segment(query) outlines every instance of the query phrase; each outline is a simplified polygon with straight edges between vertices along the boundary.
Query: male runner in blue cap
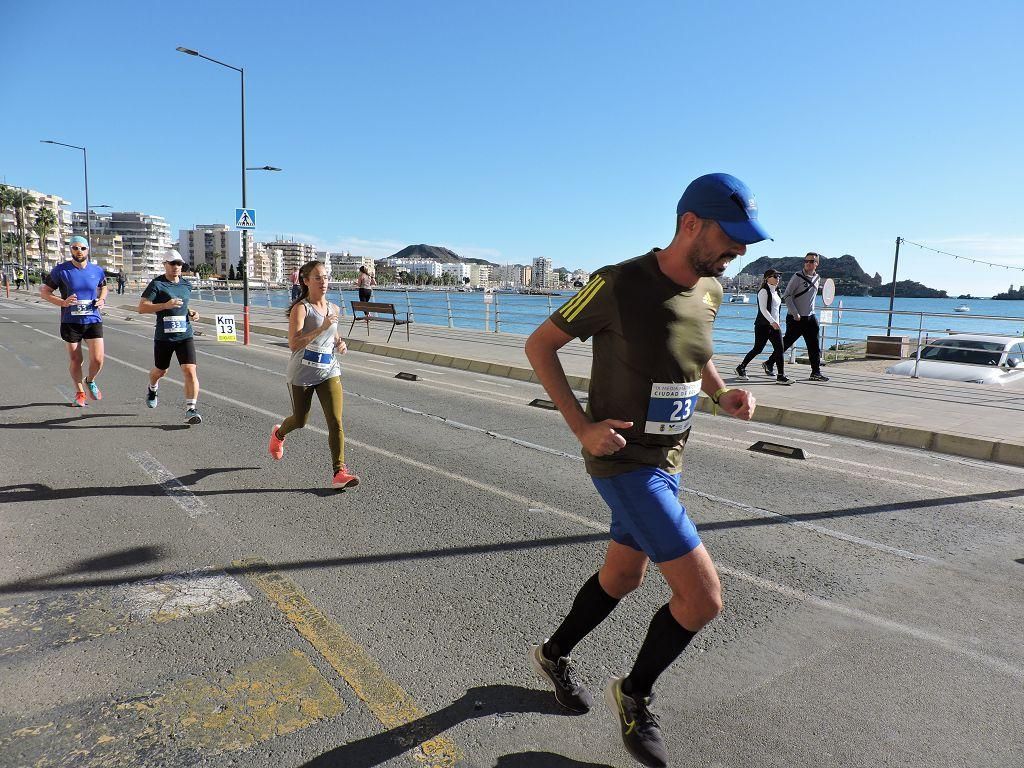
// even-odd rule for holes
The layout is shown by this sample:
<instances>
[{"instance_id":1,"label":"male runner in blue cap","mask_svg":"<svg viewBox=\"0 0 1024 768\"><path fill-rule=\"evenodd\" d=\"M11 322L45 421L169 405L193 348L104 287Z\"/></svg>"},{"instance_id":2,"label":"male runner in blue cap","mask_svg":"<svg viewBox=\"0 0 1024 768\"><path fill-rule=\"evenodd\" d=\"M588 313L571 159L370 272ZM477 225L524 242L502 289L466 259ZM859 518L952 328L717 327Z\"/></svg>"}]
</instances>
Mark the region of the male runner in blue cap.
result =
<instances>
[{"instance_id":1,"label":"male runner in blue cap","mask_svg":"<svg viewBox=\"0 0 1024 768\"><path fill-rule=\"evenodd\" d=\"M683 452L701 390L728 415L750 420L756 404L752 393L726 387L712 361L712 327L724 294L717 277L750 245L769 237L757 220L757 209L749 190L738 178L720 173L699 177L688 186L678 204L675 235L669 246L594 272L587 286L550 316L528 339L525 351L538 377L581 445L586 469L611 511L610 539L603 565L577 593L567 617L546 642L533 646L530 660L540 676L554 686L556 701L571 711L586 712L594 701L572 666L572 648L610 614L620 600L642 583L649 561L655 562L671 589L672 599L655 614L631 673L608 683L605 698L618 720L622 741L631 755L646 766L667 766L667 753L657 721L649 711L654 682L723 606L717 571L679 499ZM572 339L593 337L593 359L587 410L574 396L556 352Z\"/></svg>"},{"instance_id":2,"label":"male runner in blue cap","mask_svg":"<svg viewBox=\"0 0 1024 768\"><path fill-rule=\"evenodd\" d=\"M89 244L85 237L73 236L70 242L71 259L55 266L46 277L40 289L40 295L44 300L61 308L60 336L65 341L70 361L69 370L76 387L74 406L84 407L86 403L86 389L93 400L103 399L95 380L103 366L104 348L102 318L100 310L104 305L107 289L104 269L89 260ZM82 340L88 340L89 354L89 375L83 379L83 357L81 346ZM60 296L53 294L59 290Z\"/></svg>"}]
</instances>

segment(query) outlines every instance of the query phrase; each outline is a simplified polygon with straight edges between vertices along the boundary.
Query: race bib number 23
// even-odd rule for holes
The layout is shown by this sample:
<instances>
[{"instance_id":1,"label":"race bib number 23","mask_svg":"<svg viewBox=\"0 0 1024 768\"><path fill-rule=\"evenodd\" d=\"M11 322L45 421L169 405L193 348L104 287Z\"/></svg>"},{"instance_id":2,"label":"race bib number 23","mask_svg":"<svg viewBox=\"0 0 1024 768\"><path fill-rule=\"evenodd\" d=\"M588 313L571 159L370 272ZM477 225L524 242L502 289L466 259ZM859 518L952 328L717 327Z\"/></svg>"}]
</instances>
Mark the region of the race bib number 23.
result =
<instances>
[{"instance_id":1,"label":"race bib number 23","mask_svg":"<svg viewBox=\"0 0 1024 768\"><path fill-rule=\"evenodd\" d=\"M703 382L699 381L680 383L654 383L652 387L644 432L648 434L681 434L690 429L697 399Z\"/></svg>"}]
</instances>

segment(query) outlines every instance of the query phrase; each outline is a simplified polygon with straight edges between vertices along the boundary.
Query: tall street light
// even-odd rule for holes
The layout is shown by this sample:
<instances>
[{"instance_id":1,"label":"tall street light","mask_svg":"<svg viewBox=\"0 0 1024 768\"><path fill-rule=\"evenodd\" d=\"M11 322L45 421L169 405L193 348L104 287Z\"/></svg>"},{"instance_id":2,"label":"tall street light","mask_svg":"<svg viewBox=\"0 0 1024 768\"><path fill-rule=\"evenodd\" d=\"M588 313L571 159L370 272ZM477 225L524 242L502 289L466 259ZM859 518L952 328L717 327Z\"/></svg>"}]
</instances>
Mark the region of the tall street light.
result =
<instances>
[{"instance_id":1,"label":"tall street light","mask_svg":"<svg viewBox=\"0 0 1024 768\"><path fill-rule=\"evenodd\" d=\"M204 55L195 50L180 46L175 49L184 54L201 58L239 73L241 86L241 171L242 193L242 209L247 208L245 146L245 81L244 68L237 67ZM244 345L249 345L249 289L247 247L246 239L243 230L242 243L242 256L245 267L243 275L243 341Z\"/></svg>"},{"instance_id":2,"label":"tall street light","mask_svg":"<svg viewBox=\"0 0 1024 768\"><path fill-rule=\"evenodd\" d=\"M85 147L77 146L51 140L40 140L44 143L76 149L82 151L83 155L85 190L85 199L87 218L87 239L91 247L91 226L89 202L88 168L87 161L87 151Z\"/></svg>"}]
</instances>

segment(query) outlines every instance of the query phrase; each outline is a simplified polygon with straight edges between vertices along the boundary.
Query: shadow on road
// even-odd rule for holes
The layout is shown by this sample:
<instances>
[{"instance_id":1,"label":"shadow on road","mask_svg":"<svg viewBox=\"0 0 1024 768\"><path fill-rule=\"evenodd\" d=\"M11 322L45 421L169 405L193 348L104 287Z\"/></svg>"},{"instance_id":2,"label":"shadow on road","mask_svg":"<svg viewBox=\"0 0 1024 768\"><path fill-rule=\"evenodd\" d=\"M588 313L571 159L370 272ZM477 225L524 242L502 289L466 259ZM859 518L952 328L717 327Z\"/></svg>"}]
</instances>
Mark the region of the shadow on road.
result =
<instances>
[{"instance_id":1,"label":"shadow on road","mask_svg":"<svg viewBox=\"0 0 1024 768\"><path fill-rule=\"evenodd\" d=\"M80 413L79 415L60 418L54 418L33 422L0 423L0 429L103 429L156 429L164 431L176 431L190 428L187 424L173 425L124 424L82 424L79 423L90 419L119 417L136 418L138 414L118 413ZM70 407L75 407L71 404L64 404Z\"/></svg>"},{"instance_id":2,"label":"shadow on road","mask_svg":"<svg viewBox=\"0 0 1024 768\"><path fill-rule=\"evenodd\" d=\"M67 406L70 404L64 400L59 402L35 403L18 404L6 405L0 406L0 412L5 411L36 407L50 407Z\"/></svg>"},{"instance_id":3,"label":"shadow on road","mask_svg":"<svg viewBox=\"0 0 1024 768\"><path fill-rule=\"evenodd\" d=\"M301 768L370 768L404 754L462 722L476 718L531 713L550 715L574 716L556 703L550 691L535 690L513 685L498 685L472 687L458 699L442 709L399 727L337 747L305 763ZM528 759L530 754L546 755L551 753L524 753L520 755L506 755L499 764L504 768L546 766L553 768L582 768L593 765L551 755L556 762L523 762L520 758Z\"/></svg>"},{"instance_id":4,"label":"shadow on road","mask_svg":"<svg viewBox=\"0 0 1024 768\"><path fill-rule=\"evenodd\" d=\"M531 752L533 751L506 755L499 758L495 764L495 768L613 768L609 764L602 763L582 762L553 753L547 752Z\"/></svg>"}]
</instances>

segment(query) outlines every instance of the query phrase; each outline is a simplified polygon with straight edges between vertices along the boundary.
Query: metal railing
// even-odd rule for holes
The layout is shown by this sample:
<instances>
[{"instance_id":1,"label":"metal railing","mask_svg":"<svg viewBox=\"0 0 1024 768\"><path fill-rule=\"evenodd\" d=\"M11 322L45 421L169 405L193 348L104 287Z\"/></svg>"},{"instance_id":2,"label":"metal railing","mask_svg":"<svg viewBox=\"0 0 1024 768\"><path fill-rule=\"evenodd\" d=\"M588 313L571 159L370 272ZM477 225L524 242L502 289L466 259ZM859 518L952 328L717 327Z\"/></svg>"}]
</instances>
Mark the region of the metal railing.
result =
<instances>
[{"instance_id":1,"label":"metal railing","mask_svg":"<svg viewBox=\"0 0 1024 768\"><path fill-rule=\"evenodd\" d=\"M937 338L966 333L990 334L1024 338L1024 317L1008 315L984 315L894 310L890 329L888 306L875 308L833 306L818 309L820 331L819 344L824 364L863 357L920 360L922 354ZM395 304L398 310L417 323L453 329L528 335L573 294L545 295L376 286L372 300ZM724 303L720 309L714 332L716 354L745 354L752 346L757 304ZM240 303L240 293L230 280L193 280L198 298L226 303ZM262 284L250 292L252 306L284 309L290 301L290 290ZM358 298L356 286L334 284L329 288L329 297L339 305L342 318L351 316L349 302ZM790 351L790 360L795 359L797 346L804 347L801 338ZM984 348L960 347L966 352L986 352ZM770 346L763 352L770 355Z\"/></svg>"}]
</instances>

